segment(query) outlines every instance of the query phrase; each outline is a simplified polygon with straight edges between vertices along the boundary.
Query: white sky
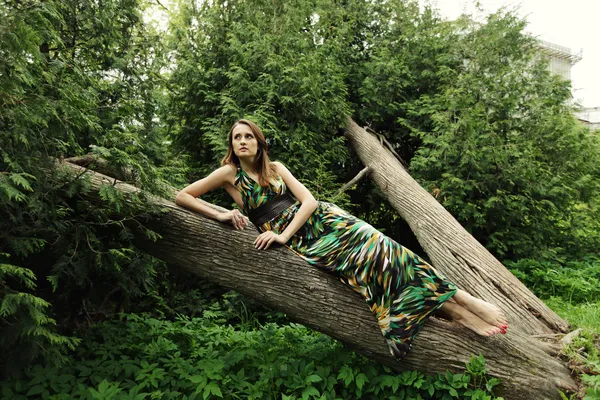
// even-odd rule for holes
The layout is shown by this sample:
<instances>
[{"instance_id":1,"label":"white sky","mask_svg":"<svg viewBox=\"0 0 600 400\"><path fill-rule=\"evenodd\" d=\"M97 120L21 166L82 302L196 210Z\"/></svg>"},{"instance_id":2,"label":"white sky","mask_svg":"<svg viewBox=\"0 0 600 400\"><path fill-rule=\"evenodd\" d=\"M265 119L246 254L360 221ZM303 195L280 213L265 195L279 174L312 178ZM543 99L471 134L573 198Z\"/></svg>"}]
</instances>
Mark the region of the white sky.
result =
<instances>
[{"instance_id":1,"label":"white sky","mask_svg":"<svg viewBox=\"0 0 600 400\"><path fill-rule=\"evenodd\" d=\"M600 107L600 0L479 0L479 4L484 11L484 15L494 12L503 6L509 9L516 9L519 16L527 18L528 24L526 31L534 36L552 43L570 48L575 53L581 52L583 58L572 67L571 74L574 98L585 107ZM433 0L429 2L439 9L443 17L450 19L455 19L464 11L482 17L483 15L477 12L473 0ZM423 3L428 0L419 0Z\"/></svg>"}]
</instances>

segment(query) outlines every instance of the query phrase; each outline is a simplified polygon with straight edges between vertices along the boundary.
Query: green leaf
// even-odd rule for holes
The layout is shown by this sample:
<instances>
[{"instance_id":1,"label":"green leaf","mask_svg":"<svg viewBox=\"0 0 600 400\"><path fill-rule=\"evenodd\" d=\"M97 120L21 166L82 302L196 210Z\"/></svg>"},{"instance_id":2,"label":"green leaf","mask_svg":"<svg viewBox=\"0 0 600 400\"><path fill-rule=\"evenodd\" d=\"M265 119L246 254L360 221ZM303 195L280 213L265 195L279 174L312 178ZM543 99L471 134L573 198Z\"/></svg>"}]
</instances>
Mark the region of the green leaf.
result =
<instances>
[{"instance_id":1,"label":"green leaf","mask_svg":"<svg viewBox=\"0 0 600 400\"><path fill-rule=\"evenodd\" d=\"M44 389L44 387L42 385L38 384L29 389L29 390L26 395L29 396L37 395L41 393Z\"/></svg>"},{"instance_id":2,"label":"green leaf","mask_svg":"<svg viewBox=\"0 0 600 400\"><path fill-rule=\"evenodd\" d=\"M204 388L203 397L206 400L210 395L214 395L218 397L223 397L223 396L218 384L215 382L211 382Z\"/></svg>"},{"instance_id":3,"label":"green leaf","mask_svg":"<svg viewBox=\"0 0 600 400\"><path fill-rule=\"evenodd\" d=\"M307 382L305 383L310 383L319 382L323 380L319 375L312 374L312 375L307 376L305 381Z\"/></svg>"},{"instance_id":4,"label":"green leaf","mask_svg":"<svg viewBox=\"0 0 600 400\"><path fill-rule=\"evenodd\" d=\"M491 392L495 386L499 385L501 383L500 379L496 378L490 378L486 383L486 389Z\"/></svg>"},{"instance_id":5,"label":"green leaf","mask_svg":"<svg viewBox=\"0 0 600 400\"><path fill-rule=\"evenodd\" d=\"M33 191L33 190L29 182L26 178L28 178L35 181L37 179L33 175L25 173L12 173L14 174L9 174L9 178L15 185L19 186L23 189L30 192Z\"/></svg>"},{"instance_id":6,"label":"green leaf","mask_svg":"<svg viewBox=\"0 0 600 400\"><path fill-rule=\"evenodd\" d=\"M354 379L353 369L345 365L344 365L340 371L337 377L337 379L342 379L347 387L348 386Z\"/></svg>"},{"instance_id":7,"label":"green leaf","mask_svg":"<svg viewBox=\"0 0 600 400\"><path fill-rule=\"evenodd\" d=\"M319 391L314 387L313 386L309 386L305 388L304 388L302 392L302 396L303 400L307 400L310 396L315 397L319 397L320 395Z\"/></svg>"},{"instance_id":8,"label":"green leaf","mask_svg":"<svg viewBox=\"0 0 600 400\"><path fill-rule=\"evenodd\" d=\"M363 373L361 373L356 376L356 385L361 391L365 383L369 381L368 377Z\"/></svg>"}]
</instances>

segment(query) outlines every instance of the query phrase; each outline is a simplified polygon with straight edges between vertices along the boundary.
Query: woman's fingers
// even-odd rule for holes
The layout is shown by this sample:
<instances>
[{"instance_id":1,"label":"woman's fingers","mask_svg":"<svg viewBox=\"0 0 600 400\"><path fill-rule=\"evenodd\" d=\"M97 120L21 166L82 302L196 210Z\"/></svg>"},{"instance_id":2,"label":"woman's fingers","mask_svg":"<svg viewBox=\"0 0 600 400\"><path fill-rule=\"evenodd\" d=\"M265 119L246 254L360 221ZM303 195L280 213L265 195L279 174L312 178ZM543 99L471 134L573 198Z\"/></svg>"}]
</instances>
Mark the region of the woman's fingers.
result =
<instances>
[{"instance_id":1,"label":"woman's fingers","mask_svg":"<svg viewBox=\"0 0 600 400\"><path fill-rule=\"evenodd\" d=\"M269 248L272 243L275 242L283 244L283 242L278 240L276 240L279 236L272 231L266 231L261 234L255 239L254 244L256 248L260 250Z\"/></svg>"},{"instance_id":2,"label":"woman's fingers","mask_svg":"<svg viewBox=\"0 0 600 400\"><path fill-rule=\"evenodd\" d=\"M256 248L260 250L264 248L265 249L267 248L274 238L274 234L270 230L259 235L256 239L254 243Z\"/></svg>"},{"instance_id":3,"label":"woman's fingers","mask_svg":"<svg viewBox=\"0 0 600 400\"><path fill-rule=\"evenodd\" d=\"M259 250L266 249L268 246L269 238L270 234L269 236L268 234L264 236L261 243L261 248L260 246Z\"/></svg>"},{"instance_id":4,"label":"woman's fingers","mask_svg":"<svg viewBox=\"0 0 600 400\"><path fill-rule=\"evenodd\" d=\"M268 240L264 248L265 249L267 249L271 244L274 240L275 236L273 234Z\"/></svg>"},{"instance_id":5,"label":"woman's fingers","mask_svg":"<svg viewBox=\"0 0 600 400\"><path fill-rule=\"evenodd\" d=\"M231 212L233 213L231 218L232 224L236 229L243 229L245 226L245 220L244 216L239 213L239 211L235 210Z\"/></svg>"},{"instance_id":6,"label":"woman's fingers","mask_svg":"<svg viewBox=\"0 0 600 400\"><path fill-rule=\"evenodd\" d=\"M257 249L260 245L261 244L264 233L262 234L261 234L255 239L254 244Z\"/></svg>"}]
</instances>

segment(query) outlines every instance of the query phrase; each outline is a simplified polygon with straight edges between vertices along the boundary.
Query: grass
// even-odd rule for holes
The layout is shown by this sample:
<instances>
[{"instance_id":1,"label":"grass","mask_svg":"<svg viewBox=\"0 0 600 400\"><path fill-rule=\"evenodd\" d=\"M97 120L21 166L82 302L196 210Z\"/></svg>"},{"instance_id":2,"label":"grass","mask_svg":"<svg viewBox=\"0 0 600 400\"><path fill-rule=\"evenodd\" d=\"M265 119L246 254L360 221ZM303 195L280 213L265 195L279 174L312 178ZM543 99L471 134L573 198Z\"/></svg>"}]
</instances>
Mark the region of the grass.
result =
<instances>
[{"instance_id":1,"label":"grass","mask_svg":"<svg viewBox=\"0 0 600 400\"><path fill-rule=\"evenodd\" d=\"M563 349L565 355L569 360L568 364L582 382L579 392L566 394L561 392L561 397L565 400L600 400L600 359L599 355L600 349L599 339L600 335L600 302L573 304L559 297L552 297L544 301L548 306L571 325L571 330L582 328L583 332L576 338L572 344Z\"/></svg>"},{"instance_id":2,"label":"grass","mask_svg":"<svg viewBox=\"0 0 600 400\"><path fill-rule=\"evenodd\" d=\"M543 300L550 308L571 325L571 329L580 328L592 331L597 334L600 334L600 302L591 303L573 304L559 297L551 297L551 298Z\"/></svg>"}]
</instances>

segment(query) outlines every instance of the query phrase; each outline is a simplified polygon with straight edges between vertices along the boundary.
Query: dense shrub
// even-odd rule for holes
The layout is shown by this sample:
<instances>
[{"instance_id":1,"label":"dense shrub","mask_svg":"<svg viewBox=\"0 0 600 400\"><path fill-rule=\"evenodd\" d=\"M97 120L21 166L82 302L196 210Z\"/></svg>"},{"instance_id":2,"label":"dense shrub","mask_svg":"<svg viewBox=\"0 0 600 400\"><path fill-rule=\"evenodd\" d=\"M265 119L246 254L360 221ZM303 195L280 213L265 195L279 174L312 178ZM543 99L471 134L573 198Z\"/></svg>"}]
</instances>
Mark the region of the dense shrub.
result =
<instances>
[{"instance_id":1,"label":"dense shrub","mask_svg":"<svg viewBox=\"0 0 600 400\"><path fill-rule=\"evenodd\" d=\"M578 259L573 259L563 256L548 257L544 259L523 259L513 262L506 263L510 270L540 298L559 297L576 304L595 301L600 298L600 258L596 254Z\"/></svg>"}]
</instances>

